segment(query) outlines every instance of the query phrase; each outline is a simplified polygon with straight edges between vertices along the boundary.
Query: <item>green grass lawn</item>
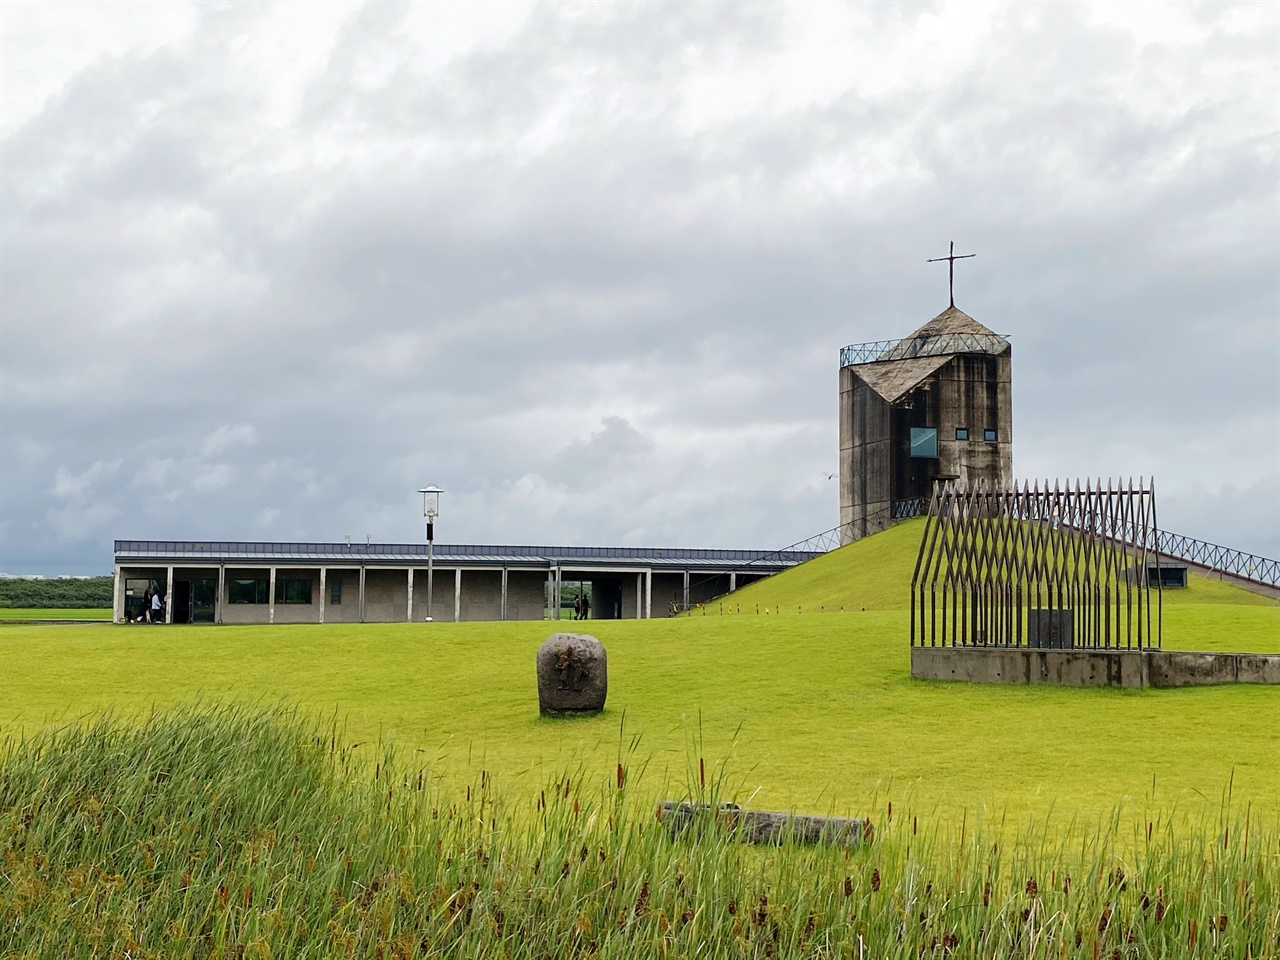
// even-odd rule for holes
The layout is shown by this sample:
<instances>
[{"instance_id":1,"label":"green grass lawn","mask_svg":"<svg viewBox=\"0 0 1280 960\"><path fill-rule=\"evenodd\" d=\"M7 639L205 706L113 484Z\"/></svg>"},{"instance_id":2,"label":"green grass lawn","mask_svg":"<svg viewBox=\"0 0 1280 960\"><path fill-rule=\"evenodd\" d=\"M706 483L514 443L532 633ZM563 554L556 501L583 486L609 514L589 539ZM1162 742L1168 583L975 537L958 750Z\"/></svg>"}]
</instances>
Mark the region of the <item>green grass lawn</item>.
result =
<instances>
[{"instance_id":1,"label":"green grass lawn","mask_svg":"<svg viewBox=\"0 0 1280 960\"><path fill-rule=\"evenodd\" d=\"M100 609L92 608L12 608L0 607L0 620L68 620L111 621L113 611L109 608Z\"/></svg>"},{"instance_id":2,"label":"green grass lawn","mask_svg":"<svg viewBox=\"0 0 1280 960\"><path fill-rule=\"evenodd\" d=\"M580 767L593 778L611 775L625 714L625 738L639 737L638 755L649 759L648 779L657 790L664 776L681 782L696 735L709 762L725 760L754 805L862 813L891 799L951 819L962 807L1020 820L1050 811L1099 817L1121 803L1142 805L1151 794L1160 806L1216 803L1233 774L1235 794L1274 811L1280 799L1280 688L1252 686L1133 691L932 683L910 679L905 611L784 616L709 616L590 624L610 652L610 694L604 715L556 722L538 718L533 651L554 625L530 623L178 627L9 625L0 630L0 658L7 680L0 688L0 728L15 733L109 708L127 715L193 699L297 702L309 713L342 717L353 742L388 738L447 781L459 782L486 768L507 785L538 785L558 770ZM1280 607L1182 604L1166 610L1166 646L1280 652Z\"/></svg>"},{"instance_id":3,"label":"green grass lawn","mask_svg":"<svg viewBox=\"0 0 1280 960\"><path fill-rule=\"evenodd\" d=\"M624 774L604 785L557 777L535 789L505 792L488 777L443 791L392 764L352 765L348 742L285 711L180 708L132 725L119 719L66 728L0 750L0 956L90 958L264 957L630 960L637 958L836 960L1175 958L1273 958L1280 939L1280 826L1273 811L1238 804L1203 815L1073 822L1061 811L1023 829L969 818L962 833L881 805L863 826L827 845L746 846L724 818L693 814L655 820L652 793ZM711 809L719 798L714 774L689 795Z\"/></svg>"},{"instance_id":4,"label":"green grass lawn","mask_svg":"<svg viewBox=\"0 0 1280 960\"><path fill-rule=\"evenodd\" d=\"M664 777L681 782L691 754L729 763L733 778L757 805L860 813L890 797L953 817L960 808L1009 812L1015 819L1056 809L1093 817L1152 796L1161 805L1216 801L1233 774L1235 793L1280 808L1280 688L1253 686L1131 691L915 682L909 675L907 590L923 522L911 521L755 585L686 617L645 621L592 621L588 627L609 649L610 687L607 711L599 717L555 722L538 718L533 651L557 626L546 622L183 627L6 625L0 628L0 731L28 731L107 708L125 715L195 699L298 703L312 715L338 715L355 741L391 739L445 780L458 783L485 768L509 784L534 783L571 766L603 778L613 770L620 743L637 739L655 790ZM1280 652L1280 604L1229 585L1194 576L1188 589L1164 593L1164 648ZM754 615L756 603L784 614Z\"/></svg>"}]
</instances>

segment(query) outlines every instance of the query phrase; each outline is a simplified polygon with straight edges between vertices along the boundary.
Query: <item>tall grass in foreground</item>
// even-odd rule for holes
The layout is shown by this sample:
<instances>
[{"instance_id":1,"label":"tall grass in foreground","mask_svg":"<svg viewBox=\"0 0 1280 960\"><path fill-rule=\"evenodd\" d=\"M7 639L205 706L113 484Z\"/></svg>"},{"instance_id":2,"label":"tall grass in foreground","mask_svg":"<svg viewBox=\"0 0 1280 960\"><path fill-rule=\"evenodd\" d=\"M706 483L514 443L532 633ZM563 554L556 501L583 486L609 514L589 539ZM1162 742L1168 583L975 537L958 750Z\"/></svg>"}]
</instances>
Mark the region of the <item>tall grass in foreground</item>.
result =
<instances>
[{"instance_id":1,"label":"tall grass in foreground","mask_svg":"<svg viewBox=\"0 0 1280 960\"><path fill-rule=\"evenodd\" d=\"M958 837L940 835L913 817L882 811L873 840L858 849L745 846L709 819L674 835L653 817L655 796L635 796L627 783L633 755L621 748L617 776L607 785L591 785L567 774L532 797L506 797L486 775L457 795L442 795L426 771L408 771L388 753L364 759L371 745L345 743L336 728L319 729L287 713L200 707L157 714L137 727L106 719L5 746L0 760L0 957L665 957L1250 957L1276 957L1280 930L1280 826L1226 805L1213 822L1152 821L1136 837L1119 835L1118 819L1092 828L1032 829L1005 846L971 828ZM726 799L722 774L705 779L701 758L691 758L688 798L711 805Z\"/></svg>"}]
</instances>

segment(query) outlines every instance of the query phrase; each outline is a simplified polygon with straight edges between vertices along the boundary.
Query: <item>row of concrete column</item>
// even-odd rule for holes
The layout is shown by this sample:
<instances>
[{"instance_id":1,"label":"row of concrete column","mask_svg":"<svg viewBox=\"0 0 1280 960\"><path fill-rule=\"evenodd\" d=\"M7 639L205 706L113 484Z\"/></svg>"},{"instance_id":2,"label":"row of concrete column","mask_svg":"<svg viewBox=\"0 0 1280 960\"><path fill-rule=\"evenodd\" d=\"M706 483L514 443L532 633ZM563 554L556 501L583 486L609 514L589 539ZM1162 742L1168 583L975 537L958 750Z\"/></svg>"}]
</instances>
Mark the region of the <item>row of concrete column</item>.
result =
<instances>
[{"instance_id":1,"label":"row of concrete column","mask_svg":"<svg viewBox=\"0 0 1280 960\"><path fill-rule=\"evenodd\" d=\"M169 564L166 568L166 582L164 610L164 622L171 625L173 616L174 566ZM226 595L226 567L221 565L218 569L217 598L215 602L215 620L222 623L222 610ZM277 566L268 567L268 623L274 623ZM328 597L327 586L328 567L320 567L319 572L319 622L325 622L325 610ZM113 606L113 619L118 621L123 617L124 593L120 582L121 570L117 567ZM462 568L454 568L454 599L453 620L459 622L461 613L461 596ZM415 571L411 566L407 571L407 595L406 620L413 620L413 610ZM358 604L360 622L364 621L366 568L361 565L359 571ZM501 571L501 619L505 620L507 616L508 569L504 567ZM187 569L203 569L199 567L183 567ZM352 569L344 566L343 571ZM298 569L293 566L284 569Z\"/></svg>"},{"instance_id":2,"label":"row of concrete column","mask_svg":"<svg viewBox=\"0 0 1280 960\"><path fill-rule=\"evenodd\" d=\"M635 571L637 617L652 618L653 570ZM560 603L564 579L564 568L556 567L549 570L549 605L553 618L560 619ZM223 605L226 601L226 565L217 567L217 597L215 605L215 621L223 621ZM268 570L267 623L275 623L277 567L272 565ZM166 583L164 617L166 623L172 623L175 566L169 564L166 569ZM328 600L327 567L319 567L318 621L323 624ZM461 620L462 568L453 568L453 620ZM407 582L406 621L412 621L415 586L415 567L406 570ZM365 596L366 568L362 565L358 570L358 617L362 623L365 618ZM124 587L120 579L123 571L117 566L114 619L119 620L124 614ZM506 620L508 613L508 567L501 569L500 620ZM683 571L683 604L687 610L690 600L690 571ZM570 572L620 575L627 571L575 571ZM732 572L728 574L730 591L736 589L737 575ZM343 572L352 571L351 567L342 567ZM203 569L184 565L184 569Z\"/></svg>"}]
</instances>

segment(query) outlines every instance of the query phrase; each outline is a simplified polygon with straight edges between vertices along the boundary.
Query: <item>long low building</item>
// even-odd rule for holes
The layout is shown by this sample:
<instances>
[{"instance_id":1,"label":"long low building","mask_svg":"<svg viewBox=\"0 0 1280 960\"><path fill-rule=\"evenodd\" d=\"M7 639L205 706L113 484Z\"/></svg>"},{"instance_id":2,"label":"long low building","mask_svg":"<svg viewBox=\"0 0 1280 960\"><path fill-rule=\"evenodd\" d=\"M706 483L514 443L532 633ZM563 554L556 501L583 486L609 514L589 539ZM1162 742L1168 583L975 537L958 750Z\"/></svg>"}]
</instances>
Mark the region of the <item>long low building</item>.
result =
<instances>
[{"instance_id":1,"label":"long low building","mask_svg":"<svg viewBox=\"0 0 1280 960\"><path fill-rule=\"evenodd\" d=\"M817 552L613 547L563 547L436 544L431 565L431 602L428 610L428 561L426 544L221 542L209 541L115 540L114 616L117 621L141 618L148 593L161 594L166 623L295 623L520 620L560 619L565 583L589 584L592 619L648 618L687 608L817 556Z\"/></svg>"}]
</instances>

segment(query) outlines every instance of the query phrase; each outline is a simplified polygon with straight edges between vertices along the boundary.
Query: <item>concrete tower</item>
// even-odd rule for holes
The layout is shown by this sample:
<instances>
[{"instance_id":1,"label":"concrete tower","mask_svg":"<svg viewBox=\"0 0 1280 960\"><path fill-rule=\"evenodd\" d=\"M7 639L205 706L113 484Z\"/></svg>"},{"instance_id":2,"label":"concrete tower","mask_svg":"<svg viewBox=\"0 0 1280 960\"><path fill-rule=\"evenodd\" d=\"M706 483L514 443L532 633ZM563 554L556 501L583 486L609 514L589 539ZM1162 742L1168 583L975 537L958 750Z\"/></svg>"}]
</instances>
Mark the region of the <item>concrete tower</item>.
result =
<instances>
[{"instance_id":1,"label":"concrete tower","mask_svg":"<svg viewBox=\"0 0 1280 960\"><path fill-rule=\"evenodd\" d=\"M913 515L930 495L934 482L943 479L983 480L1002 489L1012 483L1011 348L1009 342L952 305L902 340L852 345L842 350L840 376L840 519L845 543L883 529L901 517Z\"/></svg>"}]
</instances>

